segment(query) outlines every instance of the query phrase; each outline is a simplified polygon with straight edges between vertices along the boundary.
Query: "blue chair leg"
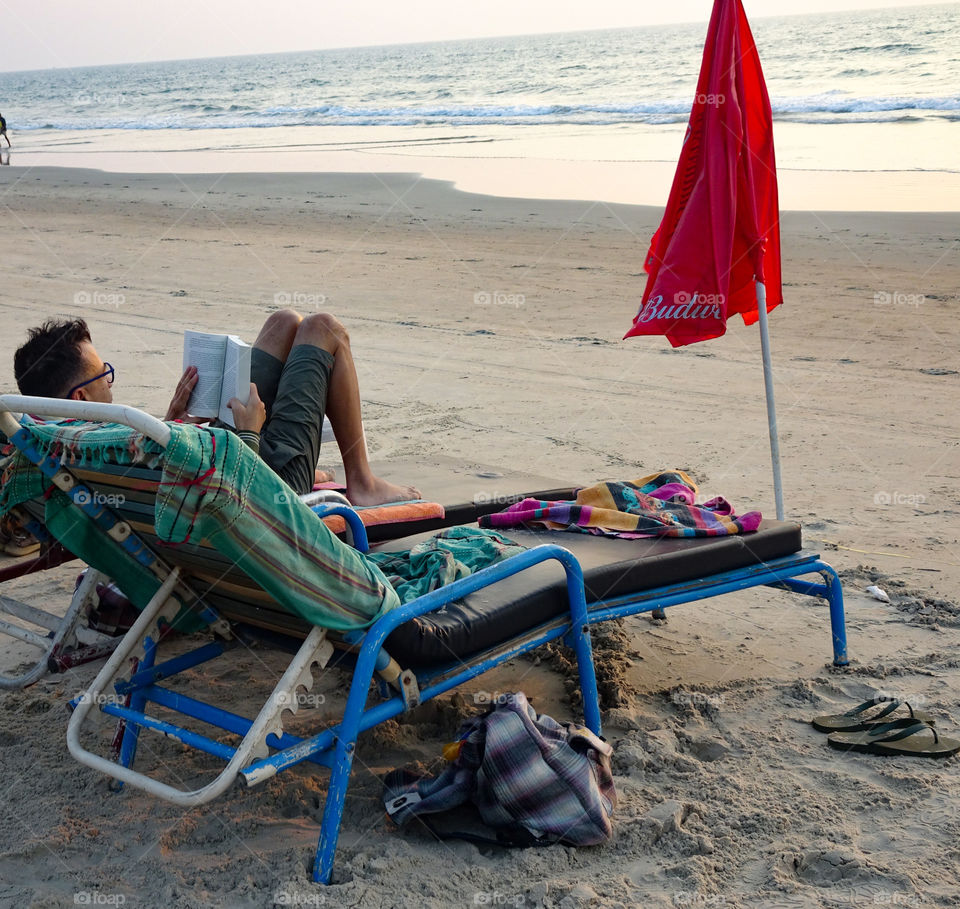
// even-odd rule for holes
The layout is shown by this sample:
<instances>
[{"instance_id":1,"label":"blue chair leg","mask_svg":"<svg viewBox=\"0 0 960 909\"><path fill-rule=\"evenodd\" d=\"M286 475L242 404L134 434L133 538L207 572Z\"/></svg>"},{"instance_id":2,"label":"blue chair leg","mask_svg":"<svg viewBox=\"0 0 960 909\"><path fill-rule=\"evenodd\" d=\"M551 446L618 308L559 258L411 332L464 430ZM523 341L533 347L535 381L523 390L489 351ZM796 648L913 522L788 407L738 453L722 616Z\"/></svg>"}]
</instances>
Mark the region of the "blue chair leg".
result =
<instances>
[{"instance_id":1,"label":"blue chair leg","mask_svg":"<svg viewBox=\"0 0 960 909\"><path fill-rule=\"evenodd\" d=\"M350 689L337 735L327 794L315 859L313 877L314 881L325 885L330 883L344 807L359 730L380 645L372 647L365 643L358 657Z\"/></svg>"},{"instance_id":2,"label":"blue chair leg","mask_svg":"<svg viewBox=\"0 0 960 909\"><path fill-rule=\"evenodd\" d=\"M315 860L313 877L315 882L326 885L330 883L344 806L355 749L355 741L347 741L340 736L337 741L327 796Z\"/></svg>"},{"instance_id":3,"label":"blue chair leg","mask_svg":"<svg viewBox=\"0 0 960 909\"><path fill-rule=\"evenodd\" d=\"M587 727L597 735L601 735L601 723L598 694L589 625L582 568L577 560L566 550L558 557L565 570L570 623L570 630L565 636L566 643L573 648L576 654L585 721Z\"/></svg>"},{"instance_id":4,"label":"blue chair leg","mask_svg":"<svg viewBox=\"0 0 960 909\"><path fill-rule=\"evenodd\" d=\"M601 735L601 723L598 692L589 627L585 622L576 626L571 631L572 645L576 654L585 721L587 727L597 735Z\"/></svg>"},{"instance_id":5,"label":"blue chair leg","mask_svg":"<svg viewBox=\"0 0 960 909\"><path fill-rule=\"evenodd\" d=\"M830 612L831 627L833 647L833 665L838 666L845 666L849 664L847 649L843 595L842 586L836 571L826 563L820 562L820 573L826 582L827 596Z\"/></svg>"},{"instance_id":6,"label":"blue chair leg","mask_svg":"<svg viewBox=\"0 0 960 909\"><path fill-rule=\"evenodd\" d=\"M135 757L139 736L139 727L135 724L128 721L123 721L124 729L117 762L124 767L130 767ZM150 668L156 663L157 643L151 638L146 639L144 651L144 658L137 667L137 671ZM138 689L130 693L128 706L135 711L143 712L147 702L147 697ZM111 782L111 789L118 792L122 789L123 783L117 779Z\"/></svg>"}]
</instances>

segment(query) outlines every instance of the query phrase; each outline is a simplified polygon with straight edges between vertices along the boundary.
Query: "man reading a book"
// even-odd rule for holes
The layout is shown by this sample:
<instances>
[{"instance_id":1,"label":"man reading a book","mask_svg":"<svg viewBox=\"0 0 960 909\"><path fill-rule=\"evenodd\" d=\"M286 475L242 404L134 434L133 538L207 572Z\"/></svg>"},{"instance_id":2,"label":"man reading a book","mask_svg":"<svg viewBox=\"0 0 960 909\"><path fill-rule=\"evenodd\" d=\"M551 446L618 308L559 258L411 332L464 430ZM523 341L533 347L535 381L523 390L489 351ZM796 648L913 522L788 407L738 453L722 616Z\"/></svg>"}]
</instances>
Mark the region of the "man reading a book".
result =
<instances>
[{"instance_id":1,"label":"man reading a book","mask_svg":"<svg viewBox=\"0 0 960 909\"><path fill-rule=\"evenodd\" d=\"M229 402L237 433L300 495L313 489L324 415L329 416L343 460L347 498L357 507L421 498L418 489L392 484L375 475L370 468L363 431L358 381L346 330L339 321L327 313L303 317L290 309L273 313L264 324L252 349L250 397L245 404L235 397ZM85 320L50 320L29 331L29 340L16 351L14 362L15 379L22 394L111 403L115 368L98 356ZM164 420L191 420L187 405L197 380L197 367L190 366L182 373Z\"/></svg>"}]
</instances>

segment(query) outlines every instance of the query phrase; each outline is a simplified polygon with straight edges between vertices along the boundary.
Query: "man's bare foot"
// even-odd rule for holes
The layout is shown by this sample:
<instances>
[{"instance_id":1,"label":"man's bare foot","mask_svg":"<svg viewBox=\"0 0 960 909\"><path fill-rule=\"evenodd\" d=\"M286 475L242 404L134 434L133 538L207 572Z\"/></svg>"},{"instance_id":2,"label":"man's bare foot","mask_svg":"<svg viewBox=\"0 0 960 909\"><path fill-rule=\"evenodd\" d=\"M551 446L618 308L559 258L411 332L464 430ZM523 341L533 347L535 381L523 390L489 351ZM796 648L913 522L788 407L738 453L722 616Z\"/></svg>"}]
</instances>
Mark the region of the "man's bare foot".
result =
<instances>
[{"instance_id":1,"label":"man's bare foot","mask_svg":"<svg viewBox=\"0 0 960 909\"><path fill-rule=\"evenodd\" d=\"M348 484L346 488L346 498L355 506L370 506L421 499L421 492L413 486L394 485L379 477L371 477L369 483L352 485Z\"/></svg>"},{"instance_id":2,"label":"man's bare foot","mask_svg":"<svg viewBox=\"0 0 960 909\"><path fill-rule=\"evenodd\" d=\"M334 472L317 468L315 471L315 484L335 481L336 477Z\"/></svg>"}]
</instances>

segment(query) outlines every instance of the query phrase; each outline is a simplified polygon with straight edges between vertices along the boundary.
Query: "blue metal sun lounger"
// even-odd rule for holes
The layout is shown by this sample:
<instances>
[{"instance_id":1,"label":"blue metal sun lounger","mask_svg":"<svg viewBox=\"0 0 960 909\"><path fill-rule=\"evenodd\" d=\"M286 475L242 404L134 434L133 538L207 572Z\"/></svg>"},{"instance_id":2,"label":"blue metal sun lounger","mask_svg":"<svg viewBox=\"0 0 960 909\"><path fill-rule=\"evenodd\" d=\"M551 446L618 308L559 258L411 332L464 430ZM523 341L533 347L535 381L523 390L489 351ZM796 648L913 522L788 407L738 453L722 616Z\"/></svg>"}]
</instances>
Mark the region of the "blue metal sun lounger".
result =
<instances>
[{"instance_id":1,"label":"blue metal sun lounger","mask_svg":"<svg viewBox=\"0 0 960 909\"><path fill-rule=\"evenodd\" d=\"M85 583L75 591L66 613L55 613L12 597L3 584L74 561L76 557L48 534L43 523L43 503L34 501L13 510L23 525L43 543L36 556L0 562L0 636L11 637L40 651L34 662L16 673L0 673L0 689L24 689L49 673L63 672L80 665L105 658L111 653L129 625L122 624L129 613L117 606L104 617L98 610L100 584L108 585L109 577L92 570L84 572ZM463 476L457 479L444 473L430 476L430 488L439 487L450 501L418 515L365 526L368 540L380 542L476 521L478 517L525 498L568 498L576 493L570 486L523 492L508 492L504 490L530 489L543 479L518 475L505 478L499 472L490 482L490 491L473 489L469 500L463 499ZM97 473L98 488L113 501L124 501L123 516L133 526L152 534L155 494L162 472L157 468L103 465ZM299 496L307 504L350 504L340 492L325 488ZM350 524L357 520L353 511L345 531L337 530L337 535L351 543L353 538ZM73 472L82 482L88 474L80 467ZM471 475L471 486L484 483L483 478ZM329 433L325 422L324 440Z\"/></svg>"},{"instance_id":2,"label":"blue metal sun lounger","mask_svg":"<svg viewBox=\"0 0 960 909\"><path fill-rule=\"evenodd\" d=\"M338 634L303 619L248 576L244 559L228 558L206 542L171 548L159 545L139 503L108 498L115 476L84 467L85 482L80 482L60 459L39 454L28 429L7 433L55 486L64 491L93 536L111 542L106 561L94 550L77 554L115 577L123 560L154 578L154 589L139 618L76 705L68 729L68 748L80 762L181 806L194 806L211 800L239 779L253 786L298 763L310 761L330 768L330 780L314 865L314 880L329 884L358 734L548 642L563 639L576 652L586 725L600 732L600 713L588 628L595 623L767 583L829 600L834 663L847 663L841 588L835 572L815 554L801 551L797 526L775 522L751 536L713 540L627 541L518 531L507 535L529 547L525 552L380 615L368 627ZM301 638L299 649L257 715L247 719L172 689L161 682L227 652L250 627ZM225 766L212 782L188 792L132 769L139 735L143 730L155 731L221 759ZM338 723L301 739L283 731L284 714L302 709L296 692L314 685L315 672L330 664L337 647L339 663L354 662L346 704ZM126 407L0 397L0 417L12 431L5 409L121 422L166 445L170 430L163 424ZM215 634L215 640L174 658L159 660L158 645L161 629L183 617L185 609ZM122 743L115 761L92 751L85 738L84 721L94 708L125 723ZM208 726L243 738L238 745L227 744L206 732ZM362 524L354 521L355 544L365 550ZM369 705L371 682L376 681L382 700ZM409 539L387 544L393 549L409 548ZM823 584L799 580L806 575L821 575Z\"/></svg>"}]
</instances>

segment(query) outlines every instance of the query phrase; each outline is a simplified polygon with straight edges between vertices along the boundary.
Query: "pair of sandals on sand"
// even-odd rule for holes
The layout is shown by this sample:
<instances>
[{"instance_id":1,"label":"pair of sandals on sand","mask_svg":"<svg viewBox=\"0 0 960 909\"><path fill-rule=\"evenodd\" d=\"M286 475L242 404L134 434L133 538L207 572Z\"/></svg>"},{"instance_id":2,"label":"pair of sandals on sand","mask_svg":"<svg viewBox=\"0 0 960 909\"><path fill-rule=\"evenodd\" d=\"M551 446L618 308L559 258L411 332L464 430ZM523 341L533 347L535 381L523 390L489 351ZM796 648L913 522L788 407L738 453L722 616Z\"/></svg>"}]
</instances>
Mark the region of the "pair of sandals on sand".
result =
<instances>
[{"instance_id":1,"label":"pair of sandals on sand","mask_svg":"<svg viewBox=\"0 0 960 909\"><path fill-rule=\"evenodd\" d=\"M914 709L909 703L895 699L883 699L876 698L867 701L844 713L815 717L811 722L815 729L828 734L828 744L837 749L883 755L946 758L960 751L960 740L940 736L934 727L936 721L930 714ZM894 717L895 713L902 713L904 707L909 715Z\"/></svg>"}]
</instances>

